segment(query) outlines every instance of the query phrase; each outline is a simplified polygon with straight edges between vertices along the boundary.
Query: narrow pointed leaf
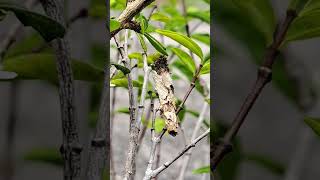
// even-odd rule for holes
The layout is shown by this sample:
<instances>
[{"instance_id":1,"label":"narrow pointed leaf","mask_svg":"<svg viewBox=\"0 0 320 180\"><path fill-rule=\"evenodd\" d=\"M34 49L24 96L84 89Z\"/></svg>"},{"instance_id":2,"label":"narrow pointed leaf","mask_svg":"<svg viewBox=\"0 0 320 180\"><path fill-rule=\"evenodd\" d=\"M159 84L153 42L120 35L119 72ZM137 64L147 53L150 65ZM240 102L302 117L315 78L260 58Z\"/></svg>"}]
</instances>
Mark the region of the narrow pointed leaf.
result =
<instances>
[{"instance_id":1,"label":"narrow pointed leaf","mask_svg":"<svg viewBox=\"0 0 320 180\"><path fill-rule=\"evenodd\" d=\"M166 48L157 40L148 33L145 33L144 35L156 50L161 53L168 56L167 51L166 53Z\"/></svg>"},{"instance_id":2,"label":"narrow pointed leaf","mask_svg":"<svg viewBox=\"0 0 320 180\"><path fill-rule=\"evenodd\" d=\"M27 161L42 163L44 163L59 166L63 166L63 160L57 148L35 148L25 154L24 153L23 159Z\"/></svg>"},{"instance_id":3,"label":"narrow pointed leaf","mask_svg":"<svg viewBox=\"0 0 320 180\"><path fill-rule=\"evenodd\" d=\"M210 72L210 60L206 62L203 66L200 72L200 75L209 74Z\"/></svg>"},{"instance_id":4,"label":"narrow pointed leaf","mask_svg":"<svg viewBox=\"0 0 320 180\"><path fill-rule=\"evenodd\" d=\"M167 30L163 30L157 29L156 32L160 34L168 37L179 43L190 50L198 56L199 56L200 59L203 60L203 53L201 49L197 43L196 43L188 37L180 33L175 32Z\"/></svg>"},{"instance_id":5,"label":"narrow pointed leaf","mask_svg":"<svg viewBox=\"0 0 320 180\"><path fill-rule=\"evenodd\" d=\"M117 29L121 26L121 23L114 19L110 19L110 32L111 32Z\"/></svg>"},{"instance_id":6,"label":"narrow pointed leaf","mask_svg":"<svg viewBox=\"0 0 320 180\"><path fill-rule=\"evenodd\" d=\"M119 70L122 71L125 75L130 73L131 71L127 68L121 65L117 64L110 64L114 66Z\"/></svg>"},{"instance_id":7,"label":"narrow pointed leaf","mask_svg":"<svg viewBox=\"0 0 320 180\"><path fill-rule=\"evenodd\" d=\"M189 54L188 54L184 51L178 48L172 48L172 50L179 58L186 66L191 72L195 72L196 71L196 67L194 61Z\"/></svg>"},{"instance_id":8,"label":"narrow pointed leaf","mask_svg":"<svg viewBox=\"0 0 320 180\"><path fill-rule=\"evenodd\" d=\"M312 128L312 129L320 138L320 119L318 118L314 118L308 117L304 119L305 123L311 128Z\"/></svg>"},{"instance_id":9,"label":"narrow pointed leaf","mask_svg":"<svg viewBox=\"0 0 320 180\"><path fill-rule=\"evenodd\" d=\"M203 174L210 173L210 166L206 166L192 170L192 173L195 174Z\"/></svg>"}]
</instances>

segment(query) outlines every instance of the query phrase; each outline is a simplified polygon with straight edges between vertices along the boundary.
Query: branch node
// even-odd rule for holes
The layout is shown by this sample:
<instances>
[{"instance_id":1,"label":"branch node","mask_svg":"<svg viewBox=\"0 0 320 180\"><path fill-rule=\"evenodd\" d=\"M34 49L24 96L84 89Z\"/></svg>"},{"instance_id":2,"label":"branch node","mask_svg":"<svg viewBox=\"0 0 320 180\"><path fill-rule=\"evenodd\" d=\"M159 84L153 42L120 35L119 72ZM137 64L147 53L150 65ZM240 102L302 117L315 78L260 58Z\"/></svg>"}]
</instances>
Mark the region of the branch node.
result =
<instances>
[{"instance_id":1,"label":"branch node","mask_svg":"<svg viewBox=\"0 0 320 180\"><path fill-rule=\"evenodd\" d=\"M263 66L261 66L258 70L258 76L260 77L264 77L262 78L266 79L266 82L270 82L272 79L272 70L270 68Z\"/></svg>"}]
</instances>

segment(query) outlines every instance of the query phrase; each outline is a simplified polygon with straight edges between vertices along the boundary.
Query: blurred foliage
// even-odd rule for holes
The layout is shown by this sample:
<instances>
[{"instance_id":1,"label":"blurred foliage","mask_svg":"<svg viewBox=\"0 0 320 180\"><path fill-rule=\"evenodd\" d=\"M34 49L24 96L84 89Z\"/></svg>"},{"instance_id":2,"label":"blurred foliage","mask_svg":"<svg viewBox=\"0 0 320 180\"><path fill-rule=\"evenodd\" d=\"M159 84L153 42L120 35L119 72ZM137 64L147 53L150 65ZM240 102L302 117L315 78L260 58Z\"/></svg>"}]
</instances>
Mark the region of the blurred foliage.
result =
<instances>
[{"instance_id":1,"label":"blurred foliage","mask_svg":"<svg viewBox=\"0 0 320 180\"><path fill-rule=\"evenodd\" d=\"M319 136L320 136L320 119L318 118L316 118L306 117L304 120L307 125Z\"/></svg>"},{"instance_id":2,"label":"blurred foliage","mask_svg":"<svg viewBox=\"0 0 320 180\"><path fill-rule=\"evenodd\" d=\"M42 148L35 148L24 154L24 155L23 159L29 161L33 162L44 163L53 165L61 167L63 166L63 160L58 150L57 149L59 148L46 148L40 147Z\"/></svg>"},{"instance_id":3,"label":"blurred foliage","mask_svg":"<svg viewBox=\"0 0 320 180\"><path fill-rule=\"evenodd\" d=\"M66 30L65 29L61 24L54 20L44 15L30 11L19 4L11 2L0 2L0 9L3 15L4 10L5 11L9 11L13 12L18 19L26 26L31 26L40 33L45 40L49 42L50 41L56 38L60 37L60 38L64 36Z\"/></svg>"}]
</instances>

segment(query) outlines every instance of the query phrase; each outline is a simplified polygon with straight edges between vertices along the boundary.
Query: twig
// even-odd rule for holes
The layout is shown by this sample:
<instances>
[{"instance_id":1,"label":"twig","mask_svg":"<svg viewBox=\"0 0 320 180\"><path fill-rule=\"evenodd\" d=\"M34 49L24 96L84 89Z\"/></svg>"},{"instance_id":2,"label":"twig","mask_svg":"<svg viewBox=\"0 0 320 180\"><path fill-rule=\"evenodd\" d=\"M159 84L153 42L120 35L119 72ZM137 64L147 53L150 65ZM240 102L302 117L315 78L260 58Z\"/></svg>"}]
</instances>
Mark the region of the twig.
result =
<instances>
[{"instance_id":1,"label":"twig","mask_svg":"<svg viewBox=\"0 0 320 180\"><path fill-rule=\"evenodd\" d=\"M129 144L126 163L125 168L125 175L124 179L129 180L130 180L134 179L135 171L136 160L137 144L139 133L139 126L137 126L135 114L136 110L135 103L135 98L133 92L133 87L131 75L130 73L126 75L128 80L129 103L130 119L130 124L129 133L130 135L129 140ZM129 66L129 62L126 62L129 60L128 55L128 31L127 29L125 33L124 48L124 60L123 62L128 69L132 69Z\"/></svg>"},{"instance_id":2,"label":"twig","mask_svg":"<svg viewBox=\"0 0 320 180\"><path fill-rule=\"evenodd\" d=\"M193 131L192 138L191 136L191 141L193 141L196 137L202 125L204 118L206 112L208 107L208 103L206 102L204 102L204 104L202 108L202 110L200 114L196 125ZM185 155L183 159L182 166L180 170L179 180L183 180L185 175L186 170L189 163L190 158L192 153L192 150L190 150L190 152Z\"/></svg>"},{"instance_id":3,"label":"twig","mask_svg":"<svg viewBox=\"0 0 320 180\"><path fill-rule=\"evenodd\" d=\"M199 77L200 72L203 66L204 65L200 64L197 69L193 78L190 84L189 88L182 101L178 107L177 111L176 109L176 114L180 114L179 113L183 108L184 105L190 94L195 86L196 82Z\"/></svg>"},{"instance_id":4,"label":"twig","mask_svg":"<svg viewBox=\"0 0 320 180\"><path fill-rule=\"evenodd\" d=\"M60 150L64 160L64 179L69 180L80 179L81 165L81 154L82 148L79 142L78 127L78 123L75 117L74 92L73 76L70 61L70 55L69 44L65 38L60 39L54 39L51 43L55 51L56 56L57 68L59 83L59 91L61 111L62 122L63 142ZM43 7L48 16L54 19L60 23L65 26L63 1L57 0L40 0Z\"/></svg>"},{"instance_id":5,"label":"twig","mask_svg":"<svg viewBox=\"0 0 320 180\"><path fill-rule=\"evenodd\" d=\"M222 139L219 139L214 145L212 149L211 160L211 171L214 172L219 163L226 154L232 150L231 140L232 140L239 130L247 115L266 84L271 81L272 66L278 54L279 50L278 50L284 39L287 31L290 25L297 15L295 11L287 10L287 15L284 21L280 27L278 31L276 31L272 45L267 49L263 65L259 68L258 72L258 76L253 88L245 100L239 112L234 119L230 129L227 132Z\"/></svg>"},{"instance_id":6,"label":"twig","mask_svg":"<svg viewBox=\"0 0 320 180\"><path fill-rule=\"evenodd\" d=\"M147 171L149 172L145 175L144 180L149 180L154 177L155 177L170 166L173 163L178 159L183 156L186 152L193 147L195 147L195 145L210 133L210 129L207 130L207 131L194 140L187 146L174 158L170 161L165 163L158 168L152 171Z\"/></svg>"}]
</instances>

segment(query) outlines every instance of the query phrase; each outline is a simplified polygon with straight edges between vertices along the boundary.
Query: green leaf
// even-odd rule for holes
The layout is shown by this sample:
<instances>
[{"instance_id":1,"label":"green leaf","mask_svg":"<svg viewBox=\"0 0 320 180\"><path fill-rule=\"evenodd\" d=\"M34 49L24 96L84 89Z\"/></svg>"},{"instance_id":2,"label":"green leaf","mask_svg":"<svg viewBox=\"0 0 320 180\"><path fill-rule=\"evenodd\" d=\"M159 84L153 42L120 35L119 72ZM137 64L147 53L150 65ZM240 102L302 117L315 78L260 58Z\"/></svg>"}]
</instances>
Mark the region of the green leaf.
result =
<instances>
[{"instance_id":1,"label":"green leaf","mask_svg":"<svg viewBox=\"0 0 320 180\"><path fill-rule=\"evenodd\" d=\"M112 63L114 64L110 64L114 66L119 70L122 71L125 75L130 73L131 71L127 68L121 65L117 64L116 64Z\"/></svg>"},{"instance_id":2,"label":"green leaf","mask_svg":"<svg viewBox=\"0 0 320 180\"><path fill-rule=\"evenodd\" d=\"M191 114L193 116L197 118L200 116L200 113L194 110L186 109L186 112ZM203 123L205 126L209 128L210 126L209 121L206 119L204 119Z\"/></svg>"},{"instance_id":3,"label":"green leaf","mask_svg":"<svg viewBox=\"0 0 320 180\"><path fill-rule=\"evenodd\" d=\"M200 71L200 75L209 74L210 72L210 60L206 62L203 66Z\"/></svg>"},{"instance_id":4,"label":"green leaf","mask_svg":"<svg viewBox=\"0 0 320 180\"><path fill-rule=\"evenodd\" d=\"M139 40L141 46L145 53L147 52L147 47L144 39L142 35L138 33L136 33L137 36Z\"/></svg>"},{"instance_id":5,"label":"green leaf","mask_svg":"<svg viewBox=\"0 0 320 180\"><path fill-rule=\"evenodd\" d=\"M66 31L63 25L62 25L56 21L46 16L30 11L19 4L14 3L10 2L0 2L0 9L3 10L8 11L12 11L21 22L23 24L26 26L31 26L40 33L45 40L49 42L50 41L56 38L62 38L64 35Z\"/></svg>"},{"instance_id":6,"label":"green leaf","mask_svg":"<svg viewBox=\"0 0 320 180\"><path fill-rule=\"evenodd\" d=\"M161 53L168 56L167 51L166 53L166 48L158 41L148 33L145 33L144 35L156 50Z\"/></svg>"},{"instance_id":7,"label":"green leaf","mask_svg":"<svg viewBox=\"0 0 320 180\"><path fill-rule=\"evenodd\" d=\"M58 82L57 77L55 56L51 54L29 54L25 55L17 56L11 58L7 58L3 63L3 70L6 71L14 72L19 75L14 79L35 79L46 80L55 84L59 83ZM75 60L71 60L71 65L73 70L74 80L80 80L94 82L103 80L104 74L103 70L96 68L89 64Z\"/></svg>"},{"instance_id":8,"label":"green leaf","mask_svg":"<svg viewBox=\"0 0 320 180\"><path fill-rule=\"evenodd\" d=\"M45 163L54 165L59 166L63 166L63 160L58 150L58 148L35 148L23 155L24 160L35 162Z\"/></svg>"},{"instance_id":9,"label":"green leaf","mask_svg":"<svg viewBox=\"0 0 320 180\"><path fill-rule=\"evenodd\" d=\"M198 168L193 170L192 173L195 174L203 174L210 173L210 166L203 166L205 167Z\"/></svg>"},{"instance_id":10,"label":"green leaf","mask_svg":"<svg viewBox=\"0 0 320 180\"><path fill-rule=\"evenodd\" d=\"M320 119L318 118L316 118L306 117L304 120L307 125L319 136L320 136Z\"/></svg>"},{"instance_id":11,"label":"green leaf","mask_svg":"<svg viewBox=\"0 0 320 180\"><path fill-rule=\"evenodd\" d=\"M174 40L190 50L198 56L199 56L200 59L203 60L203 53L201 49L198 44L197 44L192 40L188 37L180 33L175 32L167 30L163 30L157 29L156 32L160 34L168 37Z\"/></svg>"},{"instance_id":12,"label":"green leaf","mask_svg":"<svg viewBox=\"0 0 320 180\"><path fill-rule=\"evenodd\" d=\"M111 32L119 28L120 28L121 24L120 22L114 19L110 19L110 32Z\"/></svg>"},{"instance_id":13,"label":"green leaf","mask_svg":"<svg viewBox=\"0 0 320 180\"><path fill-rule=\"evenodd\" d=\"M196 66L193 59L184 51L178 48L172 48L172 52L176 54L179 58L186 66L190 71L195 73L196 69Z\"/></svg>"},{"instance_id":14,"label":"green leaf","mask_svg":"<svg viewBox=\"0 0 320 180\"><path fill-rule=\"evenodd\" d=\"M164 14L160 12L155 12L157 13L153 13L150 18L151 20L164 22L167 23L170 21L170 18Z\"/></svg>"},{"instance_id":15,"label":"green leaf","mask_svg":"<svg viewBox=\"0 0 320 180\"><path fill-rule=\"evenodd\" d=\"M117 79L112 79L110 83L111 83L110 87L111 86L121 87L128 88L128 82L127 78L121 78ZM133 87L139 87L139 88L143 85L139 82L134 80L132 81L133 83Z\"/></svg>"},{"instance_id":16,"label":"green leaf","mask_svg":"<svg viewBox=\"0 0 320 180\"><path fill-rule=\"evenodd\" d=\"M198 9L194 7L190 7L192 8L188 8L187 12L187 16L190 17L196 18L209 24L210 22L210 11L205 11Z\"/></svg>"},{"instance_id":17,"label":"green leaf","mask_svg":"<svg viewBox=\"0 0 320 180\"><path fill-rule=\"evenodd\" d=\"M141 32L143 34L144 34L148 27L148 20L144 17L146 16L140 15L138 19L138 22L140 22Z\"/></svg>"},{"instance_id":18,"label":"green leaf","mask_svg":"<svg viewBox=\"0 0 320 180\"><path fill-rule=\"evenodd\" d=\"M197 33L199 34L194 34L190 37L201 42L209 46L210 46L210 34L204 33Z\"/></svg>"},{"instance_id":19,"label":"green leaf","mask_svg":"<svg viewBox=\"0 0 320 180\"><path fill-rule=\"evenodd\" d=\"M42 53L45 51L50 51L52 50L47 44L41 36L40 34L35 32L35 33L32 34L28 36L13 44L12 47L10 47L5 56L5 58L7 58L20 55L33 53L35 50L44 49L40 51Z\"/></svg>"},{"instance_id":20,"label":"green leaf","mask_svg":"<svg viewBox=\"0 0 320 180\"><path fill-rule=\"evenodd\" d=\"M267 44L269 44L272 42L274 30L275 30L276 22L275 16L273 10L273 9L269 0L249 0L251 1L245 0L233 0L234 3L239 7L242 12L242 13L247 14L248 20L252 21L252 23L257 29L259 31L263 34L266 40Z\"/></svg>"},{"instance_id":21,"label":"green leaf","mask_svg":"<svg viewBox=\"0 0 320 180\"><path fill-rule=\"evenodd\" d=\"M299 14L309 0L291 0L291 1L289 5L288 9L293 10L294 10Z\"/></svg>"},{"instance_id":22,"label":"green leaf","mask_svg":"<svg viewBox=\"0 0 320 180\"><path fill-rule=\"evenodd\" d=\"M89 11L88 9L89 13L89 16L95 18L105 20L107 17L107 11L106 6L104 1L98 0L91 0L90 2Z\"/></svg>"},{"instance_id":23,"label":"green leaf","mask_svg":"<svg viewBox=\"0 0 320 180\"><path fill-rule=\"evenodd\" d=\"M320 11L312 11L314 12L307 13L303 15L300 16L294 20L288 30L284 44L290 41L301 40L317 37L319 37L320 35L320 20L319 22L320 15Z\"/></svg>"},{"instance_id":24,"label":"green leaf","mask_svg":"<svg viewBox=\"0 0 320 180\"><path fill-rule=\"evenodd\" d=\"M123 107L116 110L118 111L116 112L126 114L130 114L129 108L127 107Z\"/></svg>"},{"instance_id":25,"label":"green leaf","mask_svg":"<svg viewBox=\"0 0 320 180\"><path fill-rule=\"evenodd\" d=\"M248 154L244 156L246 156L246 160L247 160L270 171L271 172L278 175L283 175L285 172L285 166L282 164L268 157L263 156L255 154Z\"/></svg>"}]
</instances>

